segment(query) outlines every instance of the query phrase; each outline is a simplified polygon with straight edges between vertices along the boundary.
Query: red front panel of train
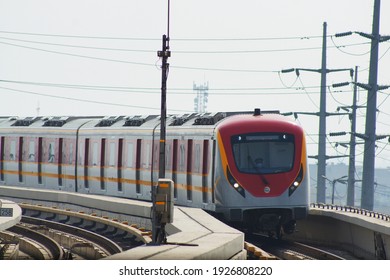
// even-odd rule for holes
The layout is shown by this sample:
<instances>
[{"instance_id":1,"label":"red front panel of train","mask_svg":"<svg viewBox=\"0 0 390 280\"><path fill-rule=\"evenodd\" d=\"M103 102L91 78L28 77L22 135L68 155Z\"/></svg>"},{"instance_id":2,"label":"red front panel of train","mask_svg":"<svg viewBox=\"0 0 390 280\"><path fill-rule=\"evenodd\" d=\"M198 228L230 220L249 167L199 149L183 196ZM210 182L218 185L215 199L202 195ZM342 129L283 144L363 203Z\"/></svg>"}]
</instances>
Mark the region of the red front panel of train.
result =
<instances>
[{"instance_id":1,"label":"red front panel of train","mask_svg":"<svg viewBox=\"0 0 390 280\"><path fill-rule=\"evenodd\" d=\"M274 197L282 195L294 182L303 166L302 161L306 160L303 142L303 132L301 128L293 123L283 120L281 116L250 116L241 116L233 117L218 127L219 134L223 147L225 156L222 159L226 176L232 178L243 188L252 195L256 197Z\"/></svg>"}]
</instances>

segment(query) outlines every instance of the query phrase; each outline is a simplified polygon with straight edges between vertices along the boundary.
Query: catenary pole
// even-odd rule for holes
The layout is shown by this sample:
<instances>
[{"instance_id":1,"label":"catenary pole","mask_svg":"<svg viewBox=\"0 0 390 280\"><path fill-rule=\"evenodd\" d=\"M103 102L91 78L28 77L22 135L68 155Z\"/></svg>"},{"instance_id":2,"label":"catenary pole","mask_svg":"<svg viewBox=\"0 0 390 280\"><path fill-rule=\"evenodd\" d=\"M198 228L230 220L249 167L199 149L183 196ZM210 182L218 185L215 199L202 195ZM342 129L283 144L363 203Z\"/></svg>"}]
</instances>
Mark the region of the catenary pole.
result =
<instances>
[{"instance_id":1,"label":"catenary pole","mask_svg":"<svg viewBox=\"0 0 390 280\"><path fill-rule=\"evenodd\" d=\"M355 173L356 169L355 164L356 137L355 135L356 131L356 127L357 97L357 89L358 69L356 65L354 73L354 79L353 100L352 109L351 122L350 147L349 165L348 170L347 194L347 206L354 206L355 196Z\"/></svg>"},{"instance_id":2,"label":"catenary pole","mask_svg":"<svg viewBox=\"0 0 390 280\"><path fill-rule=\"evenodd\" d=\"M365 129L365 134L367 138L364 145L363 173L362 182L361 208L369 210L373 210L374 202L374 192L375 170L375 153L376 131L376 120L377 98L377 87L378 65L378 56L380 37L379 33L380 13L380 0L375 0L372 31L370 60L369 81L369 88L367 96L367 105Z\"/></svg>"},{"instance_id":3,"label":"catenary pole","mask_svg":"<svg viewBox=\"0 0 390 280\"><path fill-rule=\"evenodd\" d=\"M326 170L326 76L327 72L326 63L326 58L327 38L326 40L327 32L327 24L328 23L324 22L323 27L323 36L322 55L321 78L320 101L319 127L319 133L318 156L317 183L317 202L325 203L325 198L326 188L325 184Z\"/></svg>"}]
</instances>

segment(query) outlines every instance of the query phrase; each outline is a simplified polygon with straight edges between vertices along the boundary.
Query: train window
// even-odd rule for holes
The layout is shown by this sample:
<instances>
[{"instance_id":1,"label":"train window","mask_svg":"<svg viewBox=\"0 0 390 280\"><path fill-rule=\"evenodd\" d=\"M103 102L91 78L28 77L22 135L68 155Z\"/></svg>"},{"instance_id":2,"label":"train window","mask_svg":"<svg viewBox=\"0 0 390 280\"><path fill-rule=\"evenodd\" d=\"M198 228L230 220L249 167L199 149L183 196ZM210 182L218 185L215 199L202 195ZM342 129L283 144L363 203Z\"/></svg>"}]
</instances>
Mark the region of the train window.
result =
<instances>
[{"instance_id":1,"label":"train window","mask_svg":"<svg viewBox=\"0 0 390 280\"><path fill-rule=\"evenodd\" d=\"M146 154L144 158L144 166L145 168L149 168L150 166L150 145L149 142L146 146Z\"/></svg>"},{"instance_id":2,"label":"train window","mask_svg":"<svg viewBox=\"0 0 390 280\"><path fill-rule=\"evenodd\" d=\"M196 144L195 147L195 154L194 165L194 169L193 171L197 173L200 173L200 169L201 153L201 148L200 144Z\"/></svg>"},{"instance_id":3,"label":"train window","mask_svg":"<svg viewBox=\"0 0 390 280\"><path fill-rule=\"evenodd\" d=\"M10 150L9 159L12 161L16 160L16 142L15 140L11 140L10 146Z\"/></svg>"},{"instance_id":4,"label":"train window","mask_svg":"<svg viewBox=\"0 0 390 280\"><path fill-rule=\"evenodd\" d=\"M29 143L28 161L33 162L35 161L35 142L34 140L30 140Z\"/></svg>"},{"instance_id":5,"label":"train window","mask_svg":"<svg viewBox=\"0 0 390 280\"><path fill-rule=\"evenodd\" d=\"M180 145L179 162L179 171L185 171L185 147L184 143L181 143Z\"/></svg>"},{"instance_id":6,"label":"train window","mask_svg":"<svg viewBox=\"0 0 390 280\"><path fill-rule=\"evenodd\" d=\"M55 142L51 142L49 143L48 152L48 162L51 163L55 162Z\"/></svg>"},{"instance_id":7,"label":"train window","mask_svg":"<svg viewBox=\"0 0 390 280\"><path fill-rule=\"evenodd\" d=\"M170 143L166 143L165 150L165 160L166 170L171 170L172 166L171 168L171 145Z\"/></svg>"},{"instance_id":8,"label":"train window","mask_svg":"<svg viewBox=\"0 0 390 280\"><path fill-rule=\"evenodd\" d=\"M159 145L157 142L153 144L154 148L153 155L152 153L153 158L152 167L152 171L155 168L159 168Z\"/></svg>"},{"instance_id":9,"label":"train window","mask_svg":"<svg viewBox=\"0 0 390 280\"><path fill-rule=\"evenodd\" d=\"M69 164L73 164L73 158L74 150L74 146L72 142L70 143L69 152Z\"/></svg>"},{"instance_id":10,"label":"train window","mask_svg":"<svg viewBox=\"0 0 390 280\"><path fill-rule=\"evenodd\" d=\"M93 146L92 150L93 148L92 154L93 152L92 157L92 164L93 166L97 166L98 164L98 144L97 142L93 142Z\"/></svg>"},{"instance_id":11,"label":"train window","mask_svg":"<svg viewBox=\"0 0 390 280\"><path fill-rule=\"evenodd\" d=\"M294 136L290 134L278 133L257 133L253 134L237 135L232 137L232 146L235 163L239 171L246 173L260 173L265 174L286 172L292 170L294 159Z\"/></svg>"},{"instance_id":12,"label":"train window","mask_svg":"<svg viewBox=\"0 0 390 280\"><path fill-rule=\"evenodd\" d=\"M110 144L109 159L109 166L113 167L114 165L115 167L115 146L116 146L114 142L111 142Z\"/></svg>"},{"instance_id":13,"label":"train window","mask_svg":"<svg viewBox=\"0 0 390 280\"><path fill-rule=\"evenodd\" d=\"M127 167L131 168L133 167L134 153L134 144L132 143L127 143Z\"/></svg>"},{"instance_id":14,"label":"train window","mask_svg":"<svg viewBox=\"0 0 390 280\"><path fill-rule=\"evenodd\" d=\"M84 154L83 145L84 144L81 140L78 146L79 147L78 150L78 162L81 164L83 162L84 158Z\"/></svg>"}]
</instances>

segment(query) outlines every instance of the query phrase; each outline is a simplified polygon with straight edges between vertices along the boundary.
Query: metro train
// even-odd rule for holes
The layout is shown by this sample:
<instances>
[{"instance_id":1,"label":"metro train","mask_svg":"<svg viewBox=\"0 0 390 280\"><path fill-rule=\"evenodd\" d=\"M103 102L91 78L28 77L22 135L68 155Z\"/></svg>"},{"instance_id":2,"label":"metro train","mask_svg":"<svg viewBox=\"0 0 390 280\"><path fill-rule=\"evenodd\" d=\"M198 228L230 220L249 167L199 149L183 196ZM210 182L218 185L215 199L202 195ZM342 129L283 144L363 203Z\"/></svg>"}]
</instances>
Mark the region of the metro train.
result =
<instances>
[{"instance_id":1,"label":"metro train","mask_svg":"<svg viewBox=\"0 0 390 280\"><path fill-rule=\"evenodd\" d=\"M172 115L167 116L165 153L166 177L173 180L175 204L185 206L201 208L231 223L238 222L251 230L292 233L295 229L295 221L306 217L309 206L309 182L305 136L302 128L277 112L261 112L257 109L253 112L230 112ZM122 197L143 200L151 200L151 187L158 182L160 138L160 117L156 115L134 115L109 117L54 117L0 118L0 185L5 185Z\"/></svg>"}]
</instances>

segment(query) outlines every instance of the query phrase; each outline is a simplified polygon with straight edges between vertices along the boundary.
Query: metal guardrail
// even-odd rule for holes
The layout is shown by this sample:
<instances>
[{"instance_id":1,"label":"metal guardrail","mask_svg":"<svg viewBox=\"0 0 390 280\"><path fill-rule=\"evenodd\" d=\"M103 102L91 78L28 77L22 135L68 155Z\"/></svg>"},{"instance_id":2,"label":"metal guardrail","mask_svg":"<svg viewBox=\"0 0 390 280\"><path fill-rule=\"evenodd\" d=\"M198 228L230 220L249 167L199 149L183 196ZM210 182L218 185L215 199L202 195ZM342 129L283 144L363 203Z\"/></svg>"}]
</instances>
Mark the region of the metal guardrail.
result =
<instances>
[{"instance_id":1,"label":"metal guardrail","mask_svg":"<svg viewBox=\"0 0 390 280\"><path fill-rule=\"evenodd\" d=\"M330 204L318 203L312 203L309 205L313 208L324 209L339 211L348 212L374 218L385 221L390 221L390 215L377 212L359 208L350 206L342 206Z\"/></svg>"}]
</instances>

